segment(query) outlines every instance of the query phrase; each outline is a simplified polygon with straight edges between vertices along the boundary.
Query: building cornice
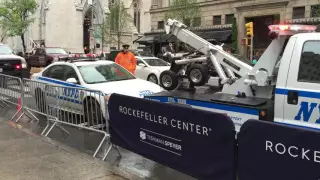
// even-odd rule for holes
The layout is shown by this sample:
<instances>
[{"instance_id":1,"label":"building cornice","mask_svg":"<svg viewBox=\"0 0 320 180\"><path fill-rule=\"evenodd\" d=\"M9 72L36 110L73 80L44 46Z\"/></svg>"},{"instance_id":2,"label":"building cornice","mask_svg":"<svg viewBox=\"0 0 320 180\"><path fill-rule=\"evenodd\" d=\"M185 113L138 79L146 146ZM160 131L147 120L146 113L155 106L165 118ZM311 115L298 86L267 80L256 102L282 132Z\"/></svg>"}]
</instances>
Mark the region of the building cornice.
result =
<instances>
[{"instance_id":1,"label":"building cornice","mask_svg":"<svg viewBox=\"0 0 320 180\"><path fill-rule=\"evenodd\" d=\"M309 24L320 23L320 17L315 17L313 18L309 18L297 19L287 20L286 19L285 24Z\"/></svg>"},{"instance_id":2,"label":"building cornice","mask_svg":"<svg viewBox=\"0 0 320 180\"><path fill-rule=\"evenodd\" d=\"M253 2L252 4L248 4L244 6L239 6L235 7L239 12L243 12L251 10L265 9L269 9L283 7L287 6L287 5L289 2L289 0L284 0L286 1L281 0L283 1L271 2L265 2L257 3Z\"/></svg>"},{"instance_id":3,"label":"building cornice","mask_svg":"<svg viewBox=\"0 0 320 180\"><path fill-rule=\"evenodd\" d=\"M289 2L289 0L282 0L274 2L268 2L256 3L255 1L249 0L218 0L214 1L206 2L201 2L197 3L200 7L211 6L225 4L236 3L243 2L252 1L252 4L248 3L250 4L243 6L238 6L234 8L236 8L240 11L244 11L252 9L259 9L268 7L272 8L277 7L281 7L286 6ZM150 9L150 13L155 13L164 12L169 10L169 7L162 7L160 8Z\"/></svg>"},{"instance_id":4,"label":"building cornice","mask_svg":"<svg viewBox=\"0 0 320 180\"><path fill-rule=\"evenodd\" d=\"M214 1L206 2L202 2L196 3L196 4L201 7L213 5L224 4L231 3L235 3L240 1L238 0L218 0ZM159 8L155 8L153 10L152 8L150 9L150 13L155 13L168 11L169 9L169 7L163 7ZM246 1L251 1L249 0L243 0Z\"/></svg>"},{"instance_id":5,"label":"building cornice","mask_svg":"<svg viewBox=\"0 0 320 180\"><path fill-rule=\"evenodd\" d=\"M226 25L221 25L207 26L197 27L193 27L187 28L188 30L193 31L201 31L218 30L223 30L230 29L232 28L232 24L224 24ZM156 29L158 30L153 30L149 32L145 32L145 34L161 33L165 33L165 30L163 29Z\"/></svg>"}]
</instances>

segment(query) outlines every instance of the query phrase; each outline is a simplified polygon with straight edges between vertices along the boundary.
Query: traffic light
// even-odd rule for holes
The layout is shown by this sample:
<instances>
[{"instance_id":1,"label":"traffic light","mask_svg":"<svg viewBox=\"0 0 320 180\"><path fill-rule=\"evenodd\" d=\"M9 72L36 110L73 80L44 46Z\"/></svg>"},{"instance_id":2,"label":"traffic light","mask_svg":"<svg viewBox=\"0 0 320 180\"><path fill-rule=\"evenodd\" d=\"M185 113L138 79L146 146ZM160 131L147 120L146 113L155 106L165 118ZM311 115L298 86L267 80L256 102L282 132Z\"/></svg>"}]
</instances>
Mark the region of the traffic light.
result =
<instances>
[{"instance_id":1,"label":"traffic light","mask_svg":"<svg viewBox=\"0 0 320 180\"><path fill-rule=\"evenodd\" d=\"M247 34L246 32L247 36L253 36L254 35L253 32L253 22L248 22L250 23L245 24L246 30Z\"/></svg>"}]
</instances>

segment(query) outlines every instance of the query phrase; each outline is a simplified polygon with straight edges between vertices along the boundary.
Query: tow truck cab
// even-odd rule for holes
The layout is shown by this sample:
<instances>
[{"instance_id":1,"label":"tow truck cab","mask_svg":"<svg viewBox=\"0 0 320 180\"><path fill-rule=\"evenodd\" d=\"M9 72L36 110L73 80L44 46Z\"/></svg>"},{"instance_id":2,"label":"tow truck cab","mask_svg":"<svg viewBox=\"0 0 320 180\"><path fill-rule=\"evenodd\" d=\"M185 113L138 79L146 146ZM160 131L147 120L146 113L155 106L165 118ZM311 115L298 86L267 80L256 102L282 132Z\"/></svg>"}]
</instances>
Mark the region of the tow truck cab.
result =
<instances>
[{"instance_id":1,"label":"tow truck cab","mask_svg":"<svg viewBox=\"0 0 320 180\"><path fill-rule=\"evenodd\" d=\"M145 98L161 102L178 103L188 105L192 107L226 114L235 122L236 131L238 131L243 123L249 119L256 119L293 125L320 129L320 38L320 33L302 33L296 34L292 36L288 34L287 38L283 44L283 50L280 55L277 65L274 70L274 77L276 81L272 98L265 98L238 96L231 94L221 93L216 91L212 92L199 92L199 88L196 92L189 92L181 90L177 90L157 93ZM309 28L312 26L294 26L287 25L276 27L284 33L291 31L299 31L299 28ZM277 39L277 34L271 34L272 38Z\"/></svg>"}]
</instances>

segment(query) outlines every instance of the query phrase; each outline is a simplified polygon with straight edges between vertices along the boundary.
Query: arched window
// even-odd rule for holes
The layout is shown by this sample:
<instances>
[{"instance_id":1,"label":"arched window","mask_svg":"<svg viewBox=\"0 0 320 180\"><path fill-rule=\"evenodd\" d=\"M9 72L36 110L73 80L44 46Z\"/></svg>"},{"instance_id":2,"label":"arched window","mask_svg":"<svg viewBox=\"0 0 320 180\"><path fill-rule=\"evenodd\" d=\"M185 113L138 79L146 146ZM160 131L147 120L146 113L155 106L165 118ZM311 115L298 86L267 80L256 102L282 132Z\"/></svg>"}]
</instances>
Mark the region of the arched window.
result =
<instances>
[{"instance_id":1,"label":"arched window","mask_svg":"<svg viewBox=\"0 0 320 180\"><path fill-rule=\"evenodd\" d=\"M134 24L136 27L138 31L139 32L140 32L140 28L141 24L140 25L141 13L141 0L133 0L133 4L131 5L133 5L134 13Z\"/></svg>"}]
</instances>

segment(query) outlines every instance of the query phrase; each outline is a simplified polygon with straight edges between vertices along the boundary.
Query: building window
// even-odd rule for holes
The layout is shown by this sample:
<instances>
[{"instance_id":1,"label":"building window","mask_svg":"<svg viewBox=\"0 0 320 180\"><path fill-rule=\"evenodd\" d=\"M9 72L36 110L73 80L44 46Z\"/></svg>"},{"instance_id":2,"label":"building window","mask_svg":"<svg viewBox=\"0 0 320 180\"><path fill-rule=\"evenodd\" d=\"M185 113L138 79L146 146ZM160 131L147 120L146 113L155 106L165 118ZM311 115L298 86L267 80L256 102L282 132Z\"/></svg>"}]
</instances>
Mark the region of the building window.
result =
<instances>
[{"instance_id":1,"label":"building window","mask_svg":"<svg viewBox=\"0 0 320 180\"><path fill-rule=\"evenodd\" d=\"M234 14L229 14L225 16L225 24L232 24L234 16Z\"/></svg>"},{"instance_id":2,"label":"building window","mask_svg":"<svg viewBox=\"0 0 320 180\"><path fill-rule=\"evenodd\" d=\"M305 7L294 7L293 10L292 15L292 19L300 19L305 18Z\"/></svg>"},{"instance_id":3,"label":"building window","mask_svg":"<svg viewBox=\"0 0 320 180\"><path fill-rule=\"evenodd\" d=\"M164 29L164 21L158 21L158 29Z\"/></svg>"},{"instance_id":4,"label":"building window","mask_svg":"<svg viewBox=\"0 0 320 180\"><path fill-rule=\"evenodd\" d=\"M213 25L221 25L221 16L213 16Z\"/></svg>"},{"instance_id":5,"label":"building window","mask_svg":"<svg viewBox=\"0 0 320 180\"><path fill-rule=\"evenodd\" d=\"M164 0L152 0L151 8L154 9L158 8L162 8L163 3L161 2Z\"/></svg>"},{"instance_id":6,"label":"building window","mask_svg":"<svg viewBox=\"0 0 320 180\"><path fill-rule=\"evenodd\" d=\"M194 27L198 27L201 26L201 17L195 17L193 20L193 25Z\"/></svg>"},{"instance_id":7,"label":"building window","mask_svg":"<svg viewBox=\"0 0 320 180\"><path fill-rule=\"evenodd\" d=\"M315 6L311 6L311 17L320 17L320 5L313 5Z\"/></svg>"}]
</instances>

